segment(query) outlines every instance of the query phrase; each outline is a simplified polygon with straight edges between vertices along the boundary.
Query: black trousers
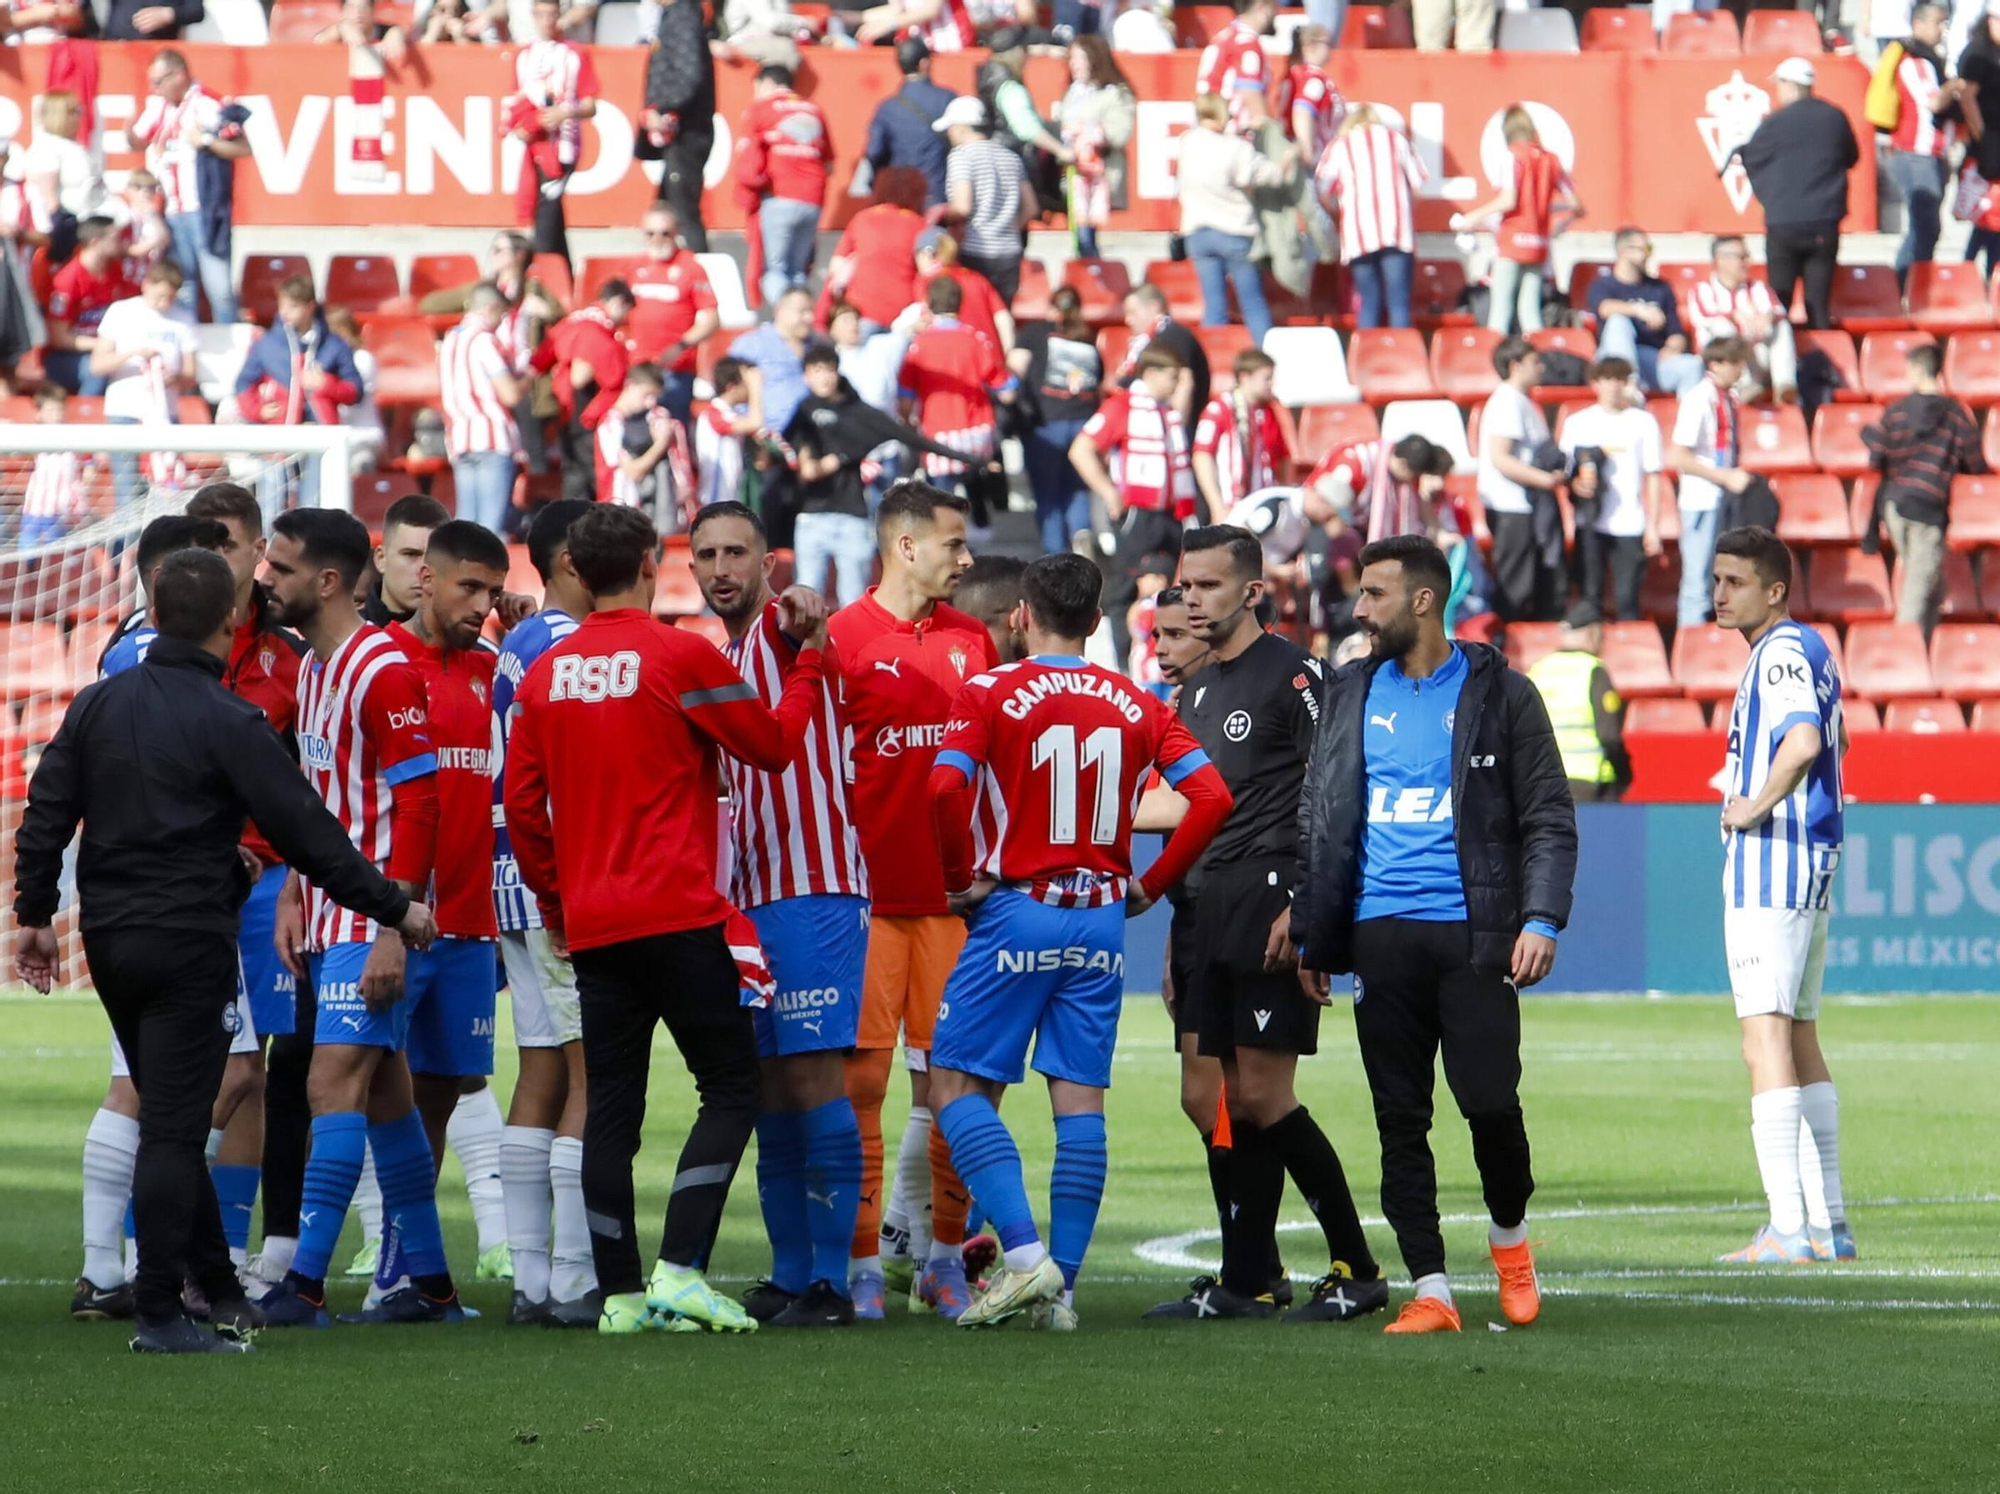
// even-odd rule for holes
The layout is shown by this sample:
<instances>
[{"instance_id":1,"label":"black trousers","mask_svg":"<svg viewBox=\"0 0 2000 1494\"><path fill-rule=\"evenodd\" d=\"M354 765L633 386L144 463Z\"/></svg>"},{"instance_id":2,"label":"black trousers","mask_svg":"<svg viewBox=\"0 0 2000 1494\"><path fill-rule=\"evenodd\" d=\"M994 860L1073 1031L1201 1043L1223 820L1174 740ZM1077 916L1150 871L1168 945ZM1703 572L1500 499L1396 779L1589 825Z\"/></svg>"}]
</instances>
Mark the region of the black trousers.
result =
<instances>
[{"instance_id":1,"label":"black trousers","mask_svg":"<svg viewBox=\"0 0 2000 1494\"><path fill-rule=\"evenodd\" d=\"M692 1075L700 1106L682 1151L665 1215L660 1259L705 1266L731 1182L753 1131L760 1104L760 1074L751 1012L739 1004L739 981L720 925L679 932L652 936L573 954L581 1005L587 1092L582 1183L599 1286L607 1296L643 1290L644 1283L636 1237L632 1164L641 1144L654 1028L663 1021Z\"/></svg>"},{"instance_id":2,"label":"black trousers","mask_svg":"<svg viewBox=\"0 0 2000 1494\"><path fill-rule=\"evenodd\" d=\"M1412 1278L1444 1271L1445 1251L1439 1223L1435 1162L1427 1139L1433 1116L1435 1065L1441 1047L1447 1084L1468 1124L1487 1209L1495 1223L1506 1229L1521 1223L1533 1188L1528 1141L1518 1096L1520 1028L1518 995L1509 980L1470 965L1467 924L1387 918L1365 921L1355 926L1356 1032L1374 1104L1382 1151L1382 1205Z\"/></svg>"},{"instance_id":3,"label":"black trousers","mask_svg":"<svg viewBox=\"0 0 2000 1494\"><path fill-rule=\"evenodd\" d=\"M983 256L961 253L960 260L965 266L986 278L992 285L1004 304L1009 307L1018 292L1021 278L1021 252L1017 251L1011 255L999 256Z\"/></svg>"},{"instance_id":4,"label":"black trousers","mask_svg":"<svg viewBox=\"0 0 2000 1494\"><path fill-rule=\"evenodd\" d=\"M135 1303L141 1319L157 1323L180 1314L183 1282L191 1278L213 1303L243 1295L230 1262L217 1201L204 1155L213 1107L226 1064L230 1037L222 1022L236 995L240 971L236 942L231 935L152 928L112 930L85 936L85 948L98 994L126 1055L141 1102L133 1200L139 1256Z\"/></svg>"},{"instance_id":5,"label":"black trousers","mask_svg":"<svg viewBox=\"0 0 2000 1494\"><path fill-rule=\"evenodd\" d=\"M1551 621L1560 614L1559 573L1544 563L1534 532L1533 514L1487 511L1487 521L1493 537L1490 566L1497 592L1498 610L1505 621Z\"/></svg>"},{"instance_id":6,"label":"black trousers","mask_svg":"<svg viewBox=\"0 0 2000 1494\"><path fill-rule=\"evenodd\" d=\"M581 424L580 414L595 392L594 386L590 391L575 391L576 408L574 413L562 419L559 433L563 498L595 502L597 492L595 445L596 435Z\"/></svg>"},{"instance_id":7,"label":"black trousers","mask_svg":"<svg viewBox=\"0 0 2000 1494\"><path fill-rule=\"evenodd\" d=\"M1580 591L1583 601L1601 604L1608 570L1614 591L1615 617L1620 620L1635 620L1643 615L1640 609L1641 590L1647 561L1641 536L1612 536L1590 529L1577 536L1580 559Z\"/></svg>"},{"instance_id":8,"label":"black trousers","mask_svg":"<svg viewBox=\"0 0 2000 1494\"><path fill-rule=\"evenodd\" d=\"M704 166L713 146L713 136L708 134L693 135L684 133L668 144L662 155L663 171L656 196L675 212L681 242L694 253L707 253L709 248L701 212Z\"/></svg>"},{"instance_id":9,"label":"black trousers","mask_svg":"<svg viewBox=\"0 0 2000 1494\"><path fill-rule=\"evenodd\" d=\"M265 1236L298 1237L304 1173L309 1147L310 1115L308 1080L314 1044L316 998L309 981L299 982L293 1033L272 1036L266 1057L265 1124L260 1193Z\"/></svg>"},{"instance_id":10,"label":"black trousers","mask_svg":"<svg viewBox=\"0 0 2000 1494\"><path fill-rule=\"evenodd\" d=\"M1815 227L1767 230L1766 248L1770 288L1779 307L1789 309L1796 284L1802 277L1807 325L1817 330L1831 327L1830 300L1839 243L1838 224Z\"/></svg>"}]
</instances>

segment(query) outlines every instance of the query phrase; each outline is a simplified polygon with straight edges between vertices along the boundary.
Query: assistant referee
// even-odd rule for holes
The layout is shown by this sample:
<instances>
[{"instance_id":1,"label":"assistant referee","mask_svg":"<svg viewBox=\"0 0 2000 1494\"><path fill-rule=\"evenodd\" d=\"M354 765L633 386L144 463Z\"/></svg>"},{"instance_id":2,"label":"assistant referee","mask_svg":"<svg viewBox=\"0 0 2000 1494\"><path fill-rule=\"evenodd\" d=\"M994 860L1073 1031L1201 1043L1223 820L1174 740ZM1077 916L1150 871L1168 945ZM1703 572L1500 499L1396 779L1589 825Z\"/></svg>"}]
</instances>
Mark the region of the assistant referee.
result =
<instances>
[{"instance_id":1,"label":"assistant referee","mask_svg":"<svg viewBox=\"0 0 2000 1494\"><path fill-rule=\"evenodd\" d=\"M166 556L149 588L159 634L143 663L80 691L37 767L16 846L17 975L46 994L61 970L53 924L63 852L83 821L76 879L84 945L96 990L127 1056L141 1102L133 1200L139 1249L134 1351L178 1353L242 1350L262 1315L247 1303L231 1262L203 1149L230 1042L224 1016L242 988L237 941L242 908L254 878L238 847L249 816L282 858L343 905L398 929L415 948L427 946L436 929L428 908L413 902L363 857L308 785L260 708L223 687L236 626L234 577L220 555L188 548ZM182 1285L189 1279L207 1296L219 1337L197 1327L182 1311Z\"/></svg>"},{"instance_id":2,"label":"assistant referee","mask_svg":"<svg viewBox=\"0 0 2000 1494\"><path fill-rule=\"evenodd\" d=\"M1534 1179L1519 1097L1520 991L1548 975L1570 906L1577 851L1574 811L1560 754L1540 695L1492 646L1451 642L1442 624L1451 577L1444 553L1422 536L1405 534L1364 547L1353 617L1372 642L1372 655L1335 674L1302 797L1292 937L1306 971L1355 974L1355 1023L1382 1144L1382 1203L1417 1291L1387 1332L1458 1331L1437 1210L1435 1164L1429 1145L1435 1065L1441 1045L1447 1083L1468 1123L1490 1219L1489 1237L1506 1316L1517 1325L1534 1321L1540 1300L1524 1222Z\"/></svg>"}]
</instances>

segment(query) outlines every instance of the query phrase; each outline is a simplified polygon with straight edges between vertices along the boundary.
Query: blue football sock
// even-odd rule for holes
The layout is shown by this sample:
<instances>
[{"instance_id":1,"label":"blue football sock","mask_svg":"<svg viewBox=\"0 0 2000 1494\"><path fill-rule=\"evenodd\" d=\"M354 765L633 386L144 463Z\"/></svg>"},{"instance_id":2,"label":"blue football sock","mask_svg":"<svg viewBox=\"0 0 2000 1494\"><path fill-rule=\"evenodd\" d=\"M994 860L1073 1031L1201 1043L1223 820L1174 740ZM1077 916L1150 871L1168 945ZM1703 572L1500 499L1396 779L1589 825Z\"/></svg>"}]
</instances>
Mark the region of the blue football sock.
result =
<instances>
[{"instance_id":1,"label":"blue football sock","mask_svg":"<svg viewBox=\"0 0 2000 1494\"><path fill-rule=\"evenodd\" d=\"M359 1180L368 1132L366 1117L357 1111L316 1115L311 1124L311 1143L302 1186L298 1244L291 1270L310 1280L324 1280Z\"/></svg>"},{"instance_id":2,"label":"blue football sock","mask_svg":"<svg viewBox=\"0 0 2000 1494\"><path fill-rule=\"evenodd\" d=\"M858 1123L850 1100L844 1095L797 1117L803 1132L806 1212L812 1251L811 1279L827 1282L844 1294L862 1176L861 1138Z\"/></svg>"},{"instance_id":3,"label":"blue football sock","mask_svg":"<svg viewBox=\"0 0 2000 1494\"><path fill-rule=\"evenodd\" d=\"M758 1147L756 1166L759 1199L772 1253L771 1282L786 1291L803 1294L812 1279L813 1245L806 1195L807 1142L799 1113L775 1111L762 1114L755 1125Z\"/></svg>"},{"instance_id":4,"label":"blue football sock","mask_svg":"<svg viewBox=\"0 0 2000 1494\"><path fill-rule=\"evenodd\" d=\"M935 1112L935 1121L943 1130L954 1165L965 1185L979 1198L998 1231L1003 1248L1012 1249L1035 1243L1039 1236L1026 1195L1018 1149L990 1101L983 1095L970 1093Z\"/></svg>"},{"instance_id":5,"label":"blue football sock","mask_svg":"<svg viewBox=\"0 0 2000 1494\"><path fill-rule=\"evenodd\" d=\"M261 1167L220 1164L211 1167L211 1179L218 1201L226 1243L232 1249L247 1250L251 1225L251 1216L261 1177Z\"/></svg>"},{"instance_id":6,"label":"blue football sock","mask_svg":"<svg viewBox=\"0 0 2000 1494\"><path fill-rule=\"evenodd\" d=\"M970 1240L980 1233L990 1221L979 1199L975 1195L969 1202L964 1239Z\"/></svg>"},{"instance_id":7,"label":"blue football sock","mask_svg":"<svg viewBox=\"0 0 2000 1494\"><path fill-rule=\"evenodd\" d=\"M390 1256L389 1241L400 1241L400 1271L417 1278L442 1274L448 1270L435 1198L435 1166L429 1141L419 1114L414 1107L397 1121L367 1127L367 1140L374 1153L378 1185L382 1193L385 1228L384 1258Z\"/></svg>"},{"instance_id":8,"label":"blue football sock","mask_svg":"<svg viewBox=\"0 0 2000 1494\"><path fill-rule=\"evenodd\" d=\"M134 1203L128 1198L123 1221L123 1238L129 1241L136 1239L136 1220Z\"/></svg>"},{"instance_id":9,"label":"blue football sock","mask_svg":"<svg viewBox=\"0 0 2000 1494\"><path fill-rule=\"evenodd\" d=\"M1102 1114L1075 1114L1055 1117L1055 1152L1050 1184L1051 1212L1050 1254L1062 1271L1066 1288L1072 1290L1094 1230L1105 1188L1108 1156L1106 1124Z\"/></svg>"}]
</instances>

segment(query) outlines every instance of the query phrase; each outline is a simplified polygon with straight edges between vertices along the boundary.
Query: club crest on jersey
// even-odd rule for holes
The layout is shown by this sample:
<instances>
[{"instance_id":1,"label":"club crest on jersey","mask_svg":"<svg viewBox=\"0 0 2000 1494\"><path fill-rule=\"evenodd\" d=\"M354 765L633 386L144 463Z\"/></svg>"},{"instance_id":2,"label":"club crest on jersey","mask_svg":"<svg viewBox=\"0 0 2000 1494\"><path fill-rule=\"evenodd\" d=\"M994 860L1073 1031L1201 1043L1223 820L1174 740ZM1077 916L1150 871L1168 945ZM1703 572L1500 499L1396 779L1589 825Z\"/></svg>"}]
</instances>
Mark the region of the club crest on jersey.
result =
<instances>
[{"instance_id":1,"label":"club crest on jersey","mask_svg":"<svg viewBox=\"0 0 2000 1494\"><path fill-rule=\"evenodd\" d=\"M967 664L969 656L964 648L954 645L948 650L948 657L956 673L962 678L965 674Z\"/></svg>"},{"instance_id":2,"label":"club crest on jersey","mask_svg":"<svg viewBox=\"0 0 2000 1494\"><path fill-rule=\"evenodd\" d=\"M267 645L259 652L259 665L264 672L269 673L276 663L277 655L275 649Z\"/></svg>"},{"instance_id":3,"label":"club crest on jersey","mask_svg":"<svg viewBox=\"0 0 2000 1494\"><path fill-rule=\"evenodd\" d=\"M475 678L468 683L472 694L483 706L487 704L487 690L485 684L480 680Z\"/></svg>"}]
</instances>

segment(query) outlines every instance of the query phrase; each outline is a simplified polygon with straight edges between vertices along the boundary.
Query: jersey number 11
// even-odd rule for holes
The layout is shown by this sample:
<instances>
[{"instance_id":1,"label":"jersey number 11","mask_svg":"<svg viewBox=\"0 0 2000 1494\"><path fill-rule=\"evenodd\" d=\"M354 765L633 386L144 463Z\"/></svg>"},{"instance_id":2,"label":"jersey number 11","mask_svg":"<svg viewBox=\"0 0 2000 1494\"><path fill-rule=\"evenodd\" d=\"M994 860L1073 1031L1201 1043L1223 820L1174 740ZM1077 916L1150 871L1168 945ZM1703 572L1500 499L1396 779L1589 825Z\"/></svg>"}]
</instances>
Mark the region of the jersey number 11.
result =
<instances>
[{"instance_id":1,"label":"jersey number 11","mask_svg":"<svg viewBox=\"0 0 2000 1494\"><path fill-rule=\"evenodd\" d=\"M1034 741L1032 763L1037 770L1047 764L1051 771L1049 842L1052 846L1073 844L1077 841L1078 783L1080 768L1098 768L1090 840L1097 845L1115 844L1119 825L1118 797L1121 780L1123 733L1118 727L1105 725L1087 733L1079 756L1076 729L1068 724L1048 726Z\"/></svg>"}]
</instances>

